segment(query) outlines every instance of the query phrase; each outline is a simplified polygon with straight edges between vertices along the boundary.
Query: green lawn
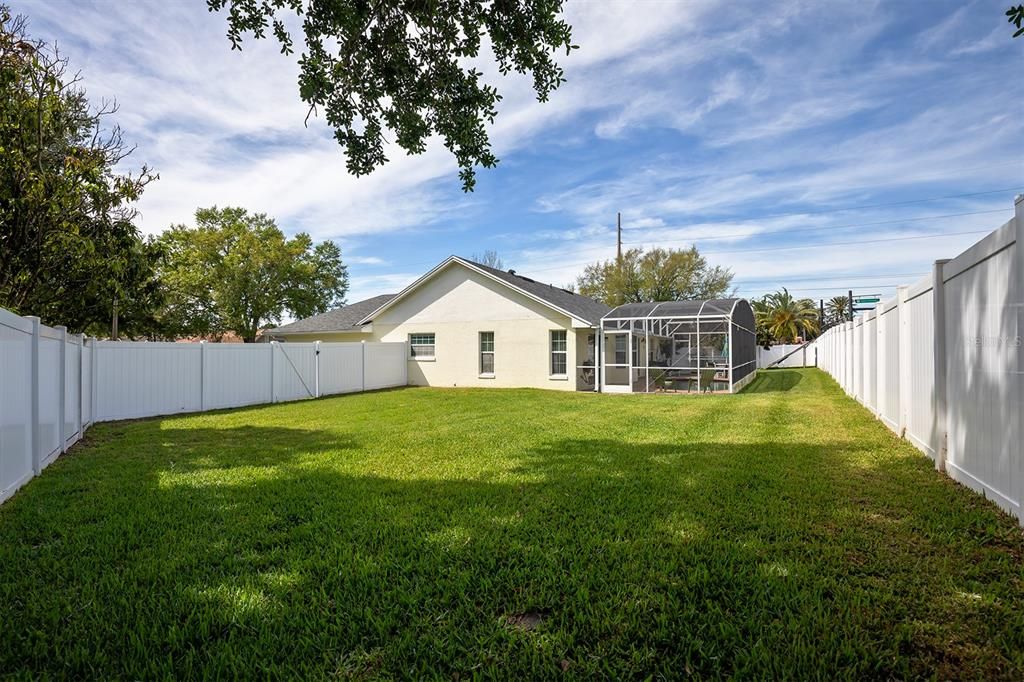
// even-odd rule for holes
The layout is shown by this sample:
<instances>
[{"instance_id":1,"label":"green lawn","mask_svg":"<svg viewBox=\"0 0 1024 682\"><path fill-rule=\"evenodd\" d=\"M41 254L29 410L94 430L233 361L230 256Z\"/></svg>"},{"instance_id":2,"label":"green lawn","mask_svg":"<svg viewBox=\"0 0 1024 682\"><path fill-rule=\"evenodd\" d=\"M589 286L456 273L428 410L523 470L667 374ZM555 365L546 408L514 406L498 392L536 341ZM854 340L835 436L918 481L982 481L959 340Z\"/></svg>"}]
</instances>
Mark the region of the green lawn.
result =
<instances>
[{"instance_id":1,"label":"green lawn","mask_svg":"<svg viewBox=\"0 0 1024 682\"><path fill-rule=\"evenodd\" d=\"M816 369L767 371L741 396L621 396L534 391L413 388L224 412L103 425L0 508L0 671L28 677L44 675L135 678L232 676L514 678L685 676L1017 678L1024 676L1024 540L1017 524L986 501L935 472L927 459L894 436Z\"/></svg>"}]
</instances>

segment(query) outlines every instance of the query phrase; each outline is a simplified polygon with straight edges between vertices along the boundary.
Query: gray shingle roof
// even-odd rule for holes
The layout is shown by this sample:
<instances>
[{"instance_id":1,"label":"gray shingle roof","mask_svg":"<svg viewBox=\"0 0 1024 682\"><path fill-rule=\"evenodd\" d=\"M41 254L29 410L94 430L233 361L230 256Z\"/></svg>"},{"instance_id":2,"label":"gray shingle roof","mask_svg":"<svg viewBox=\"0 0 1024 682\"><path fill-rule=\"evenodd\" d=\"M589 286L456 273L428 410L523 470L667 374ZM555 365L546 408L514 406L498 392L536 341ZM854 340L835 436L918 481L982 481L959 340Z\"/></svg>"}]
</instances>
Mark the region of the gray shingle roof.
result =
<instances>
[{"instance_id":1,"label":"gray shingle roof","mask_svg":"<svg viewBox=\"0 0 1024 682\"><path fill-rule=\"evenodd\" d=\"M598 326L601 318L612 309L601 302L588 297L573 293L553 285L539 282L526 277L480 264L466 259L462 259L498 278L539 298L558 308L570 313L574 316L593 325Z\"/></svg>"},{"instance_id":2,"label":"gray shingle roof","mask_svg":"<svg viewBox=\"0 0 1024 682\"><path fill-rule=\"evenodd\" d=\"M357 324L361 319L395 297L395 293L377 296L340 307L321 314L299 320L267 331L272 336L278 334L329 332L344 331L358 331L361 326Z\"/></svg>"}]
</instances>

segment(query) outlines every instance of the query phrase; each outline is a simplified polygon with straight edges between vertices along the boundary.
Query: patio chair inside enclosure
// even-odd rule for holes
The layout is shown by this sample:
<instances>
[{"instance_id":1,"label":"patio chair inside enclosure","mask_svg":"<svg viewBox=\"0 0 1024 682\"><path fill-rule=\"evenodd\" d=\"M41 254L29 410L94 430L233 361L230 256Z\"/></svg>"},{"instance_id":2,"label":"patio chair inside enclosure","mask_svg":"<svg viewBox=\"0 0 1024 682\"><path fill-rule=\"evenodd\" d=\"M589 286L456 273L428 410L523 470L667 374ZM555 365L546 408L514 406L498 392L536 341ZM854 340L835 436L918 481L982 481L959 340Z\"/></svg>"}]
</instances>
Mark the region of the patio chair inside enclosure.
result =
<instances>
[{"instance_id":1,"label":"patio chair inside enclosure","mask_svg":"<svg viewBox=\"0 0 1024 682\"><path fill-rule=\"evenodd\" d=\"M753 310L746 299L729 298L687 301L631 303L618 306L601 319L599 359L599 389L603 392L638 393L676 393L695 389L699 392L736 392L754 377L756 366L756 336Z\"/></svg>"}]
</instances>

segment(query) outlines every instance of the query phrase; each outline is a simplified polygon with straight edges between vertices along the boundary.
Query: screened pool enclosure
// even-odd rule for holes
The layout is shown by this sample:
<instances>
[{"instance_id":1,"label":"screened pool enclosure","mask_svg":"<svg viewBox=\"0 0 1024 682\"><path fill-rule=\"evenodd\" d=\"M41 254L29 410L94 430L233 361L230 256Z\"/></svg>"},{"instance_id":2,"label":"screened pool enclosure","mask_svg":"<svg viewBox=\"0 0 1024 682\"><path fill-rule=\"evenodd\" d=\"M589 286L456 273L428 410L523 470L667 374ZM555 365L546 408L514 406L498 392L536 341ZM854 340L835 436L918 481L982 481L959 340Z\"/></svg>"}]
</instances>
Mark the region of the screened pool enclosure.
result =
<instances>
[{"instance_id":1,"label":"screened pool enclosure","mask_svg":"<svg viewBox=\"0 0 1024 682\"><path fill-rule=\"evenodd\" d=\"M716 392L735 392L754 376L756 365L756 336L753 310L745 299L721 299L651 303L632 303L619 306L602 318L597 347L581 357L600 359L589 363L596 383L595 391L629 393Z\"/></svg>"}]
</instances>

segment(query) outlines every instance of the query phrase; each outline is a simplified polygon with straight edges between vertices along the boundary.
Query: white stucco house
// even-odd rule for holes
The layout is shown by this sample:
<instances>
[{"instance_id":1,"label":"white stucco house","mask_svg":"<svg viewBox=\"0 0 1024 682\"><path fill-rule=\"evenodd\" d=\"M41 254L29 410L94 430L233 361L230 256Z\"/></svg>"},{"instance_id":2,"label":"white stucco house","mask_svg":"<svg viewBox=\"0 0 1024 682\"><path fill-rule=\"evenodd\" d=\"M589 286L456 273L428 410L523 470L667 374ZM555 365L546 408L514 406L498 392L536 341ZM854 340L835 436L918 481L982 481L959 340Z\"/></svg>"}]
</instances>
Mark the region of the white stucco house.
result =
<instances>
[{"instance_id":1,"label":"white stucco house","mask_svg":"<svg viewBox=\"0 0 1024 682\"><path fill-rule=\"evenodd\" d=\"M575 391L596 391L624 393L735 392L754 377L756 340L753 311L748 302L738 298L622 304L613 310L599 301L509 271L502 271L452 255L399 293L374 297L267 331L269 339L284 342L386 341L407 343L408 383L427 386L530 387Z\"/></svg>"},{"instance_id":2,"label":"white stucco house","mask_svg":"<svg viewBox=\"0 0 1024 682\"><path fill-rule=\"evenodd\" d=\"M451 256L397 294L377 296L268 331L270 338L280 341L399 341L408 343L409 382L414 385L457 386L531 387L565 390L594 390L595 336L602 317L611 309L600 302L545 283L458 257Z\"/></svg>"}]
</instances>

